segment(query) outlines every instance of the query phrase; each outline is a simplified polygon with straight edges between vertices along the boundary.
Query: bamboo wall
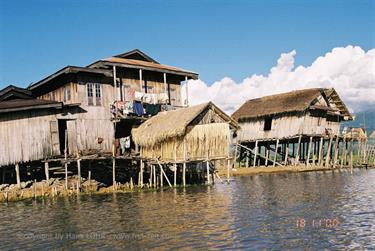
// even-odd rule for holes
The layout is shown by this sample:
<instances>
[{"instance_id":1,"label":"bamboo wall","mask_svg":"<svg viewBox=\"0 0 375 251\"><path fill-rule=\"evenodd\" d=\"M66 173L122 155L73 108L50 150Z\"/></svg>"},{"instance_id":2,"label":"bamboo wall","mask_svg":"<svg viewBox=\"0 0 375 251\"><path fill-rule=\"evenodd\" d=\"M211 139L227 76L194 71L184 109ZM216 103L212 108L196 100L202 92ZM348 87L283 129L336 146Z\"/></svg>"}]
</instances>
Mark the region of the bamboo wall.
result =
<instances>
[{"instance_id":1,"label":"bamboo wall","mask_svg":"<svg viewBox=\"0 0 375 251\"><path fill-rule=\"evenodd\" d=\"M213 123L209 124L197 125L192 127L186 135L180 138L173 138L165 141L160 144L141 148L141 156L144 158L154 159L158 158L162 161L170 162L188 160L200 160L210 158L210 159L217 158L225 158L229 156L230 136L229 123Z\"/></svg>"},{"instance_id":2,"label":"bamboo wall","mask_svg":"<svg viewBox=\"0 0 375 251\"><path fill-rule=\"evenodd\" d=\"M0 119L0 166L7 165L12 165L21 162L33 161L36 160L43 159L52 154L52 150L50 126L50 121L56 121L56 115L47 111L29 111L20 113L1 114Z\"/></svg>"},{"instance_id":3,"label":"bamboo wall","mask_svg":"<svg viewBox=\"0 0 375 251\"><path fill-rule=\"evenodd\" d=\"M313 117L308 114L302 116L283 116L279 118L274 118L272 121L272 126L270 131L264 131L264 126L265 120L261 119L247 122L240 122L240 129L238 132L237 140L240 142L243 141L250 141L262 139L266 139L285 138L294 136L302 134L309 135L321 135L326 133L326 129L329 129L335 135L339 134L340 122L335 122L329 121L325 118L321 117Z\"/></svg>"}]
</instances>

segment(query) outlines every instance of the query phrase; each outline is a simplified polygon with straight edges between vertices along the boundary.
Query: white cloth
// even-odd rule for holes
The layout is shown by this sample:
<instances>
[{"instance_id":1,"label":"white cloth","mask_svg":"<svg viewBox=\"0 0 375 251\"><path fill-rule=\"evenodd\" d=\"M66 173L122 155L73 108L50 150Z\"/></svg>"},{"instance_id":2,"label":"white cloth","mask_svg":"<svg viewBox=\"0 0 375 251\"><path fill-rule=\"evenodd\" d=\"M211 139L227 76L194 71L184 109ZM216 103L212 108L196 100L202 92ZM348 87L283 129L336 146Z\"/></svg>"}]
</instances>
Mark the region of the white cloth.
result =
<instances>
[{"instance_id":1,"label":"white cloth","mask_svg":"<svg viewBox=\"0 0 375 251\"><path fill-rule=\"evenodd\" d=\"M144 93L136 91L135 91L134 95L134 99L137 101L142 101L142 97L144 96Z\"/></svg>"},{"instance_id":2,"label":"white cloth","mask_svg":"<svg viewBox=\"0 0 375 251\"><path fill-rule=\"evenodd\" d=\"M159 94L158 95L158 102L163 104L168 103L168 94L166 93L161 93Z\"/></svg>"}]
</instances>

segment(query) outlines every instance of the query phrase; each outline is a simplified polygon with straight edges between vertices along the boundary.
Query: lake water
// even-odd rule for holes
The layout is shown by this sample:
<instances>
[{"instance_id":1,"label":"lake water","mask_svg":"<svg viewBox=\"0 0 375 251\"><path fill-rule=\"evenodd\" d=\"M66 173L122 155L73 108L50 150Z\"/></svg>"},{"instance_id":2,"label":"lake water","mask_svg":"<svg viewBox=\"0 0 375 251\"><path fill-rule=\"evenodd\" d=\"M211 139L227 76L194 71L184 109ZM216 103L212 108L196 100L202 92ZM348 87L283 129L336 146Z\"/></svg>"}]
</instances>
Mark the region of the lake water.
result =
<instances>
[{"instance_id":1,"label":"lake water","mask_svg":"<svg viewBox=\"0 0 375 251\"><path fill-rule=\"evenodd\" d=\"M71 197L67 198L33 200L0 205L0 250L17 249L129 249L133 250L146 249L162 250L169 249L180 250L187 249L249 249L253 250L266 249L308 249L312 250L333 249L375 249L375 170L355 170L353 174L346 172L318 172L291 174L273 174L237 177L232 180L230 184L216 184L211 187L197 186L153 192Z\"/></svg>"}]
</instances>

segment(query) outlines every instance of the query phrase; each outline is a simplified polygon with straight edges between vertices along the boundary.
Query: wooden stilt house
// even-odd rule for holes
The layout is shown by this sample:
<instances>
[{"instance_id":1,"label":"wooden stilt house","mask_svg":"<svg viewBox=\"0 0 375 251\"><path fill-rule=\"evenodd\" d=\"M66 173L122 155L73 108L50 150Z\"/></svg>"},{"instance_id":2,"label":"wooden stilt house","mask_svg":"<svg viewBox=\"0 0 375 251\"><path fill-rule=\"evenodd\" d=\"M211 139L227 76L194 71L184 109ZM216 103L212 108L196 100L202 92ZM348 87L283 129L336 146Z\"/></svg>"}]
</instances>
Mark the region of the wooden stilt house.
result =
<instances>
[{"instance_id":1,"label":"wooden stilt house","mask_svg":"<svg viewBox=\"0 0 375 251\"><path fill-rule=\"evenodd\" d=\"M247 165L270 164L287 164L292 162L297 163L304 161L305 163L318 162L318 156L322 157L323 151L331 156L338 145L331 145L339 142L340 122L346 120L351 120L352 116L334 89L313 88L309 89L300 90L253 99L244 103L232 116L239 124L241 128L238 133L237 139L238 143L251 151L251 153L246 152L241 154L240 159L246 159ZM322 146L327 142L327 146ZM270 154L274 155L271 159Z\"/></svg>"}]
</instances>

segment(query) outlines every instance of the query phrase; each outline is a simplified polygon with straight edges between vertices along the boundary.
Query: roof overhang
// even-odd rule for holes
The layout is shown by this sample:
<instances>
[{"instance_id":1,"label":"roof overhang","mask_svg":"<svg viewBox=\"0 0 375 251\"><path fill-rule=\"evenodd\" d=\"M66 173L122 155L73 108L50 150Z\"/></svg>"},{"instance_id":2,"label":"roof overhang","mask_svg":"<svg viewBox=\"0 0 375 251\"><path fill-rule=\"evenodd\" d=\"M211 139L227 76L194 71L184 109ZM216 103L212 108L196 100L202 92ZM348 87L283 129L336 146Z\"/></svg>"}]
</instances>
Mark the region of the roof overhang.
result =
<instances>
[{"instance_id":1,"label":"roof overhang","mask_svg":"<svg viewBox=\"0 0 375 251\"><path fill-rule=\"evenodd\" d=\"M28 87L28 89L32 91L41 86L47 83L55 78L65 74L82 72L87 73L98 74L103 75L108 77L112 77L112 71L105 69L88 68L84 67L71 66L67 66L47 77Z\"/></svg>"},{"instance_id":2,"label":"roof overhang","mask_svg":"<svg viewBox=\"0 0 375 251\"><path fill-rule=\"evenodd\" d=\"M161 69L157 67L157 64L155 64L155 67L150 66L146 66L131 64L126 63L112 62L105 60L99 60L87 66L87 67L92 68L98 68L96 67L102 68L109 67L107 66L114 67L112 66L127 68L135 69L139 69L158 72L172 74L185 77L186 76L190 79L198 79L199 74L194 72L188 71L165 69Z\"/></svg>"}]
</instances>

